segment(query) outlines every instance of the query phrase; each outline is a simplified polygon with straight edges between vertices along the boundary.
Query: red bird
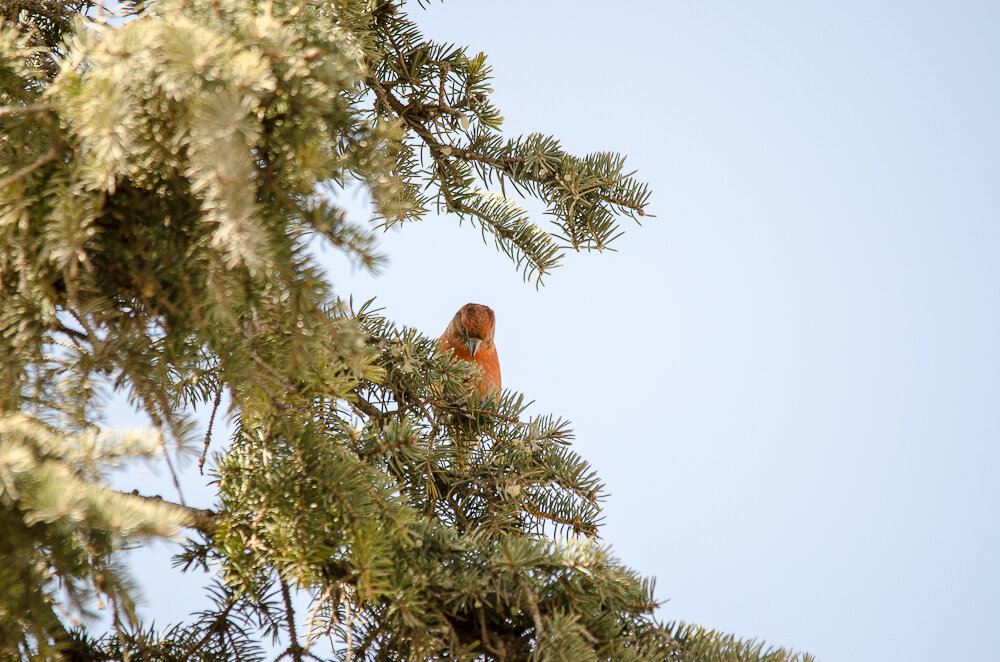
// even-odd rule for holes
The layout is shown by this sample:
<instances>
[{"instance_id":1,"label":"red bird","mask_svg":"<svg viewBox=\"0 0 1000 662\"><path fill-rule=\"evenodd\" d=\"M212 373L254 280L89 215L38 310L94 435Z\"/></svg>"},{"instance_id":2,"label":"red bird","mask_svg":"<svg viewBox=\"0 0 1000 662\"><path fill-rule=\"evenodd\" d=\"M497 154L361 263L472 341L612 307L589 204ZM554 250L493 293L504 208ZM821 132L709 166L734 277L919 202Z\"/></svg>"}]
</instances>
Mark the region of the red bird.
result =
<instances>
[{"instance_id":1,"label":"red bird","mask_svg":"<svg viewBox=\"0 0 1000 662\"><path fill-rule=\"evenodd\" d=\"M471 362L480 368L482 375L476 386L476 393L480 398L496 394L501 389L501 375L497 352L494 343L495 314L489 307L471 302L462 307L456 314L439 340L441 353L451 349L455 358Z\"/></svg>"}]
</instances>

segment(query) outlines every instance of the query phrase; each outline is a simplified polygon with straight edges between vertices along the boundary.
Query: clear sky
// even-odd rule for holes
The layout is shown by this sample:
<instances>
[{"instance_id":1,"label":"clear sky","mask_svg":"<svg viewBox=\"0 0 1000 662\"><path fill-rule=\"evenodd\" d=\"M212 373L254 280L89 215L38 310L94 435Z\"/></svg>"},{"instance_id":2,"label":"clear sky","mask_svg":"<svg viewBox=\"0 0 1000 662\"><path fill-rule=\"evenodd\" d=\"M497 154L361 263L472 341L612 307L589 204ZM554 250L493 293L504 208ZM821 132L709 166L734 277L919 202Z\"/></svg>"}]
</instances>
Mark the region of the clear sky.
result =
<instances>
[{"instance_id":1,"label":"clear sky","mask_svg":"<svg viewBox=\"0 0 1000 662\"><path fill-rule=\"evenodd\" d=\"M1000 4L993 2L675 2L478 2L453 0L414 12L430 36L487 52L495 71L495 100L506 117L505 133L554 133L571 153L618 150L653 188L652 217L641 228L626 220L617 253L571 255L538 292L468 226L441 216L384 235L390 265L377 279L352 271L335 251L324 252L338 294L377 299L390 318L437 336L460 305L473 300L494 307L504 384L536 400L535 409L571 418L577 432L576 449L593 464L608 486L603 536L625 563L656 579L661 619L684 620L814 653L823 662L994 660L999 595L1000 337ZM178 583L166 593L152 585L146 595L162 623Z\"/></svg>"}]
</instances>

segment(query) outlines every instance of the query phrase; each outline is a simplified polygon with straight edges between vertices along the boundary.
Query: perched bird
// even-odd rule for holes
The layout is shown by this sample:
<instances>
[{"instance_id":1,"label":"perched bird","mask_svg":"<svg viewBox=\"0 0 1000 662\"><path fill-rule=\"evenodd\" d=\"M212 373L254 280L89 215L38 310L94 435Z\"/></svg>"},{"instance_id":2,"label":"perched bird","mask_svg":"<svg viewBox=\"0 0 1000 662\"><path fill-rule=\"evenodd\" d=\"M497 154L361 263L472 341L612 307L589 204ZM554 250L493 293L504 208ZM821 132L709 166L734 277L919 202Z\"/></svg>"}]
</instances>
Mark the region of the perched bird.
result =
<instances>
[{"instance_id":1,"label":"perched bird","mask_svg":"<svg viewBox=\"0 0 1000 662\"><path fill-rule=\"evenodd\" d=\"M452 349L453 357L474 363L480 368L482 375L476 386L476 392L479 397L486 397L499 391L501 387L501 375L497 352L494 343L495 314L489 307L472 302L462 307L456 314L439 340L441 354Z\"/></svg>"}]
</instances>

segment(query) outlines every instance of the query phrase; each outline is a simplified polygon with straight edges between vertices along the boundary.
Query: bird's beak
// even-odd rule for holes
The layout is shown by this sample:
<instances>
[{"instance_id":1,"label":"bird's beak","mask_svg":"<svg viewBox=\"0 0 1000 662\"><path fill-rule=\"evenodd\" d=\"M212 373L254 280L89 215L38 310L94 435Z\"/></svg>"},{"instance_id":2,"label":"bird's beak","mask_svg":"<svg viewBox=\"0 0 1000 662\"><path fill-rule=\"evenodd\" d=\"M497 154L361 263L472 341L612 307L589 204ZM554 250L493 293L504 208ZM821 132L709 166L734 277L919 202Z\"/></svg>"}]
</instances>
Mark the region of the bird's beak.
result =
<instances>
[{"instance_id":1,"label":"bird's beak","mask_svg":"<svg viewBox=\"0 0 1000 662\"><path fill-rule=\"evenodd\" d=\"M466 338L465 344L468 348L472 359L474 359L477 351L481 343L481 340L474 338Z\"/></svg>"}]
</instances>

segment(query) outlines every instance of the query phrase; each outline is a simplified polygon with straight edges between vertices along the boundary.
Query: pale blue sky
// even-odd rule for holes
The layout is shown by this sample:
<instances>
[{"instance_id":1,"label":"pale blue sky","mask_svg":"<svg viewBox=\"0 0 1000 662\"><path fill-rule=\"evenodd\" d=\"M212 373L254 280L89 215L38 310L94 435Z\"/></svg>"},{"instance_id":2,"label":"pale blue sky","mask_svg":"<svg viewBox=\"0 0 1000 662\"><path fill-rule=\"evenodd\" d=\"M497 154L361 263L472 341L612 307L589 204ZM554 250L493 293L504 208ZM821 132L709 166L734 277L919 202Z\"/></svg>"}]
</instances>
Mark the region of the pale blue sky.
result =
<instances>
[{"instance_id":1,"label":"pale blue sky","mask_svg":"<svg viewBox=\"0 0 1000 662\"><path fill-rule=\"evenodd\" d=\"M612 255L572 255L538 293L471 228L435 216L384 237L391 264L378 279L352 272L335 252L325 251L338 294L377 298L391 318L437 336L460 305L472 300L495 308L504 383L575 423L575 448L595 466L609 488L603 536L625 563L656 579L661 618L684 620L814 653L823 662L992 660L1000 589L998 520L1000 440L1000 296L1000 157L1000 4L989 2L477 2L453 0L414 12L430 36L487 52L495 71L495 96L511 136L536 130L557 135L571 152L619 150L652 186L654 219L627 229ZM173 597L151 589L149 595L164 620Z\"/></svg>"}]
</instances>

